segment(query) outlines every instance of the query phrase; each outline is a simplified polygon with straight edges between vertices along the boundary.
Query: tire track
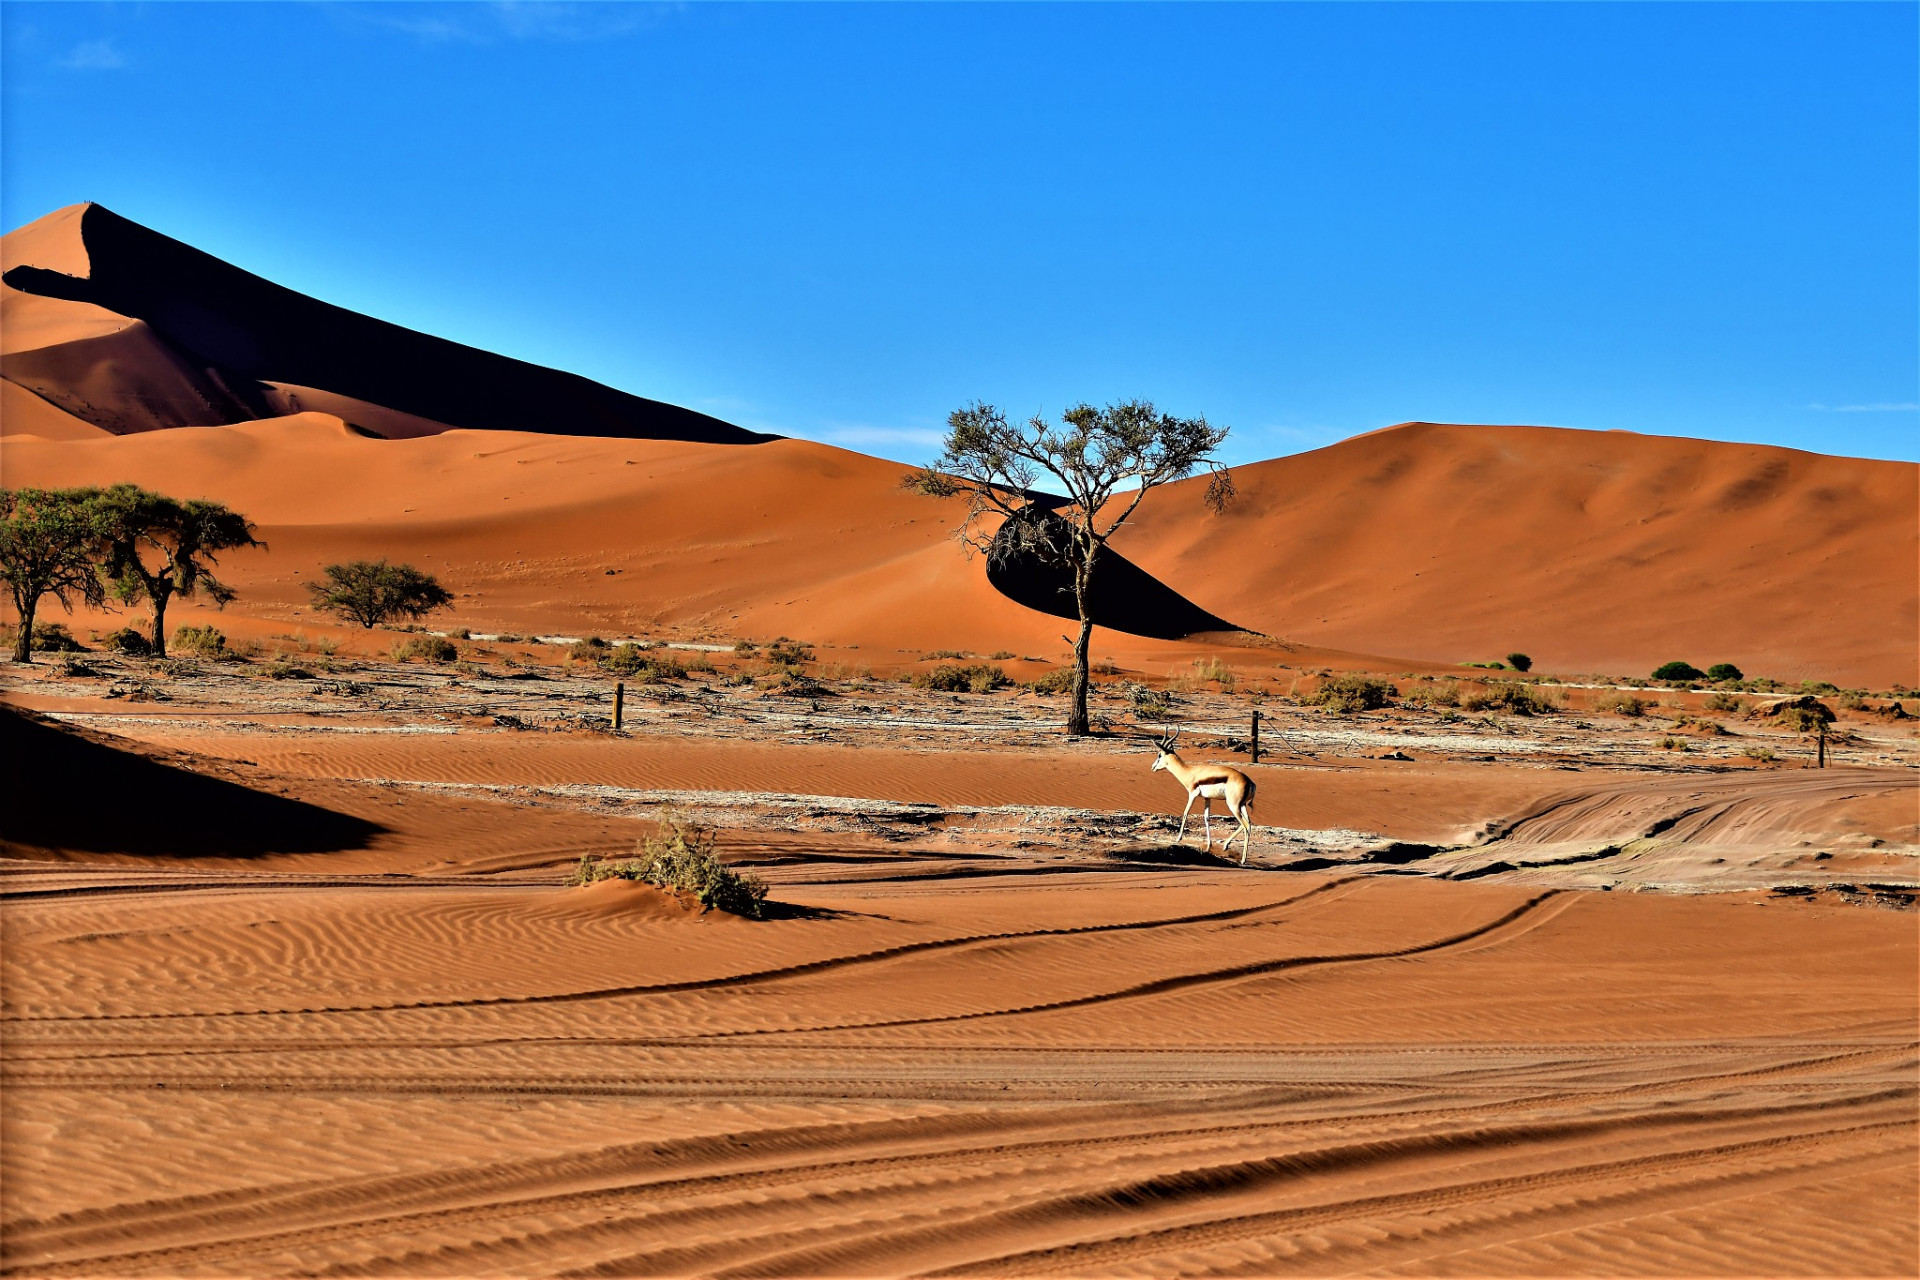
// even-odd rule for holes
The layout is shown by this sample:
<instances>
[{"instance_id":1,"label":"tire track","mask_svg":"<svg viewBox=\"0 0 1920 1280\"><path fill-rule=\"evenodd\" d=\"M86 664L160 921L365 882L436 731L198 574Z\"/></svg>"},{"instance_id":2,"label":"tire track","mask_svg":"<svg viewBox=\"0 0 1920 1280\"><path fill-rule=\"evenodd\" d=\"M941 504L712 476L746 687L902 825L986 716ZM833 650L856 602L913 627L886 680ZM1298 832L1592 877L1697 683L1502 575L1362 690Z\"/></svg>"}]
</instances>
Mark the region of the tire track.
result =
<instances>
[{"instance_id":1,"label":"tire track","mask_svg":"<svg viewBox=\"0 0 1920 1280\"><path fill-rule=\"evenodd\" d=\"M1361 878L1351 876L1331 881L1291 897L1255 906L1142 921L998 933L929 940L734 975L656 984L629 985L520 996L466 997L359 1005L337 1005L297 1008L10 1017L0 1021L15 1023L79 1022L87 1024L288 1015L371 1013L440 1009L562 1004L624 997L714 990L743 984L776 981L853 966L894 960L903 956L1033 939L1113 933L1236 920L1287 907L1353 884Z\"/></svg>"}]
</instances>

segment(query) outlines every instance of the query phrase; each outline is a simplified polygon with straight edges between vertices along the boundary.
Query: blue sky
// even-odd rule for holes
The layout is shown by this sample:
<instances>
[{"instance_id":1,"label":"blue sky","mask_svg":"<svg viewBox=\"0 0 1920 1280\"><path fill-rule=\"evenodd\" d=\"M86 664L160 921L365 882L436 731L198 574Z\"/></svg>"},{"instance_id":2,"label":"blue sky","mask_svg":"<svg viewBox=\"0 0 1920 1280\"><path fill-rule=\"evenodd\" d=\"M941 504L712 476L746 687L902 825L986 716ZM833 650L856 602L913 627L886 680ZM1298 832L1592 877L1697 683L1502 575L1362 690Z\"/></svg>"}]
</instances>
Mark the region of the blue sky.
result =
<instances>
[{"instance_id":1,"label":"blue sky","mask_svg":"<svg viewBox=\"0 0 1920 1280\"><path fill-rule=\"evenodd\" d=\"M640 5L7 3L0 7L0 218L8 230L62 205L89 199L286 285L379 317L767 429L915 461L929 456L947 411L976 397L1021 414L1137 395L1232 427L1230 462L1292 453L1405 419L1548 424L1744 440L1866 456L1920 459L1919 8L1911 4Z\"/></svg>"}]
</instances>

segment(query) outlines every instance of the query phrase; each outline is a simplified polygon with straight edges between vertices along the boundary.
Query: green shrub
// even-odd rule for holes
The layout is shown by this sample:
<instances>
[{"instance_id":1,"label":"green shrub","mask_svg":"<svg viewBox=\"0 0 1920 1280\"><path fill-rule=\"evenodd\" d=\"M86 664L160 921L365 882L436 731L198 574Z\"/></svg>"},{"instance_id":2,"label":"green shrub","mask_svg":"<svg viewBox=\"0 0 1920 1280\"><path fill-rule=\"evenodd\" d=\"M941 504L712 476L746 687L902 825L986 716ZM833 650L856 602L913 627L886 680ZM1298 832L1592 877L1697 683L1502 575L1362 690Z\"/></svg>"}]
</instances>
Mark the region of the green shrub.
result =
<instances>
[{"instance_id":1,"label":"green shrub","mask_svg":"<svg viewBox=\"0 0 1920 1280\"><path fill-rule=\"evenodd\" d=\"M1518 672L1525 673L1529 671L1533 662L1528 654L1516 652L1508 654L1506 660L1508 665Z\"/></svg>"},{"instance_id":2,"label":"green shrub","mask_svg":"<svg viewBox=\"0 0 1920 1280\"><path fill-rule=\"evenodd\" d=\"M1728 693L1715 692L1708 695L1702 704L1705 710L1718 712L1739 713L1747 706L1743 699Z\"/></svg>"},{"instance_id":3,"label":"green shrub","mask_svg":"<svg viewBox=\"0 0 1920 1280\"><path fill-rule=\"evenodd\" d=\"M416 658L439 663L454 662L459 657L457 645L444 637L425 635L415 635L397 644L391 651L392 660L403 662L411 661Z\"/></svg>"},{"instance_id":4,"label":"green shrub","mask_svg":"<svg viewBox=\"0 0 1920 1280\"><path fill-rule=\"evenodd\" d=\"M1593 703L1593 709L1597 712L1610 712L1624 717L1635 718L1642 716L1647 708L1648 704L1632 694L1616 691L1609 691L1596 698Z\"/></svg>"},{"instance_id":5,"label":"green shrub","mask_svg":"<svg viewBox=\"0 0 1920 1280\"><path fill-rule=\"evenodd\" d=\"M656 652L644 645L636 643L621 643L612 646L598 658L600 665L615 674L631 677L644 684L659 680L684 678L687 669L670 654Z\"/></svg>"},{"instance_id":6,"label":"green shrub","mask_svg":"<svg viewBox=\"0 0 1920 1280\"><path fill-rule=\"evenodd\" d=\"M758 653L759 646L751 640L744 638L735 640L732 651L739 657L749 657Z\"/></svg>"},{"instance_id":7,"label":"green shrub","mask_svg":"<svg viewBox=\"0 0 1920 1280\"><path fill-rule=\"evenodd\" d=\"M1762 746L1750 746L1745 749L1743 754L1752 759L1764 763L1773 761L1776 757L1774 752L1769 748Z\"/></svg>"},{"instance_id":8,"label":"green shrub","mask_svg":"<svg viewBox=\"0 0 1920 1280\"><path fill-rule=\"evenodd\" d=\"M569 651L570 658L577 661L597 663L605 656L610 648L608 642L597 636L588 636L571 644Z\"/></svg>"},{"instance_id":9,"label":"green shrub","mask_svg":"<svg viewBox=\"0 0 1920 1280\"><path fill-rule=\"evenodd\" d=\"M1690 745L1683 739L1668 736L1657 741L1655 745L1658 749L1684 752L1691 751Z\"/></svg>"},{"instance_id":10,"label":"green shrub","mask_svg":"<svg viewBox=\"0 0 1920 1280\"><path fill-rule=\"evenodd\" d=\"M1714 664L1708 668L1705 674L1707 679L1717 682L1740 682L1744 677L1741 669L1733 664L1723 662Z\"/></svg>"},{"instance_id":11,"label":"green shrub","mask_svg":"<svg viewBox=\"0 0 1920 1280\"><path fill-rule=\"evenodd\" d=\"M182 625L174 632L171 643L173 650L208 658L215 658L224 654L227 647L226 636L213 626L197 627Z\"/></svg>"},{"instance_id":12,"label":"green shrub","mask_svg":"<svg viewBox=\"0 0 1920 1280\"><path fill-rule=\"evenodd\" d=\"M960 665L943 663L930 671L916 674L911 681L915 687L943 692L959 692L986 693L1010 683L1003 669L996 664L982 664Z\"/></svg>"},{"instance_id":13,"label":"green shrub","mask_svg":"<svg viewBox=\"0 0 1920 1280\"><path fill-rule=\"evenodd\" d=\"M1301 699L1307 705L1319 705L1339 715L1383 708L1399 691L1386 680L1353 674L1325 678L1314 692Z\"/></svg>"},{"instance_id":14,"label":"green shrub","mask_svg":"<svg viewBox=\"0 0 1920 1280\"><path fill-rule=\"evenodd\" d=\"M706 910L716 909L755 919L763 917L767 886L751 872L735 872L714 856L715 839L713 829L671 814L664 816L659 833L640 842L634 858L611 864L583 854L575 874L576 885L616 878L648 883L670 891L692 895Z\"/></svg>"},{"instance_id":15,"label":"green shrub","mask_svg":"<svg viewBox=\"0 0 1920 1280\"><path fill-rule=\"evenodd\" d=\"M38 652L65 653L85 652L85 648L60 622L35 624L31 647Z\"/></svg>"},{"instance_id":16,"label":"green shrub","mask_svg":"<svg viewBox=\"0 0 1920 1280\"><path fill-rule=\"evenodd\" d=\"M1151 718L1165 718L1171 710L1172 700L1168 692L1133 682L1127 686L1125 692L1136 714Z\"/></svg>"},{"instance_id":17,"label":"green shrub","mask_svg":"<svg viewBox=\"0 0 1920 1280\"><path fill-rule=\"evenodd\" d=\"M1685 661L1670 661L1659 666L1651 674L1652 679L1665 682L1682 682L1704 679L1706 674Z\"/></svg>"},{"instance_id":18,"label":"green shrub","mask_svg":"<svg viewBox=\"0 0 1920 1280\"><path fill-rule=\"evenodd\" d=\"M123 627L107 635L102 642L103 646L110 651L130 656L141 657L149 656L152 651L150 642L145 634L131 627Z\"/></svg>"}]
</instances>

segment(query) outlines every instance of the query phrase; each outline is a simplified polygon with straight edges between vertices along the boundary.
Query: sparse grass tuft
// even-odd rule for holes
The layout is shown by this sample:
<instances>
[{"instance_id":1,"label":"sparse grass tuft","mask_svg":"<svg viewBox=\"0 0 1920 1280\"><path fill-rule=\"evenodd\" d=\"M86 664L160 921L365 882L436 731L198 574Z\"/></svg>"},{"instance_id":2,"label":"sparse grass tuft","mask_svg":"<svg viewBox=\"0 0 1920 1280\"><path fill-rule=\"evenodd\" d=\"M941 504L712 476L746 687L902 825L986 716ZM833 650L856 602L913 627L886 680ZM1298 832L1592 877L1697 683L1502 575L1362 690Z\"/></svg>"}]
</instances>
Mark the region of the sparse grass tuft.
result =
<instances>
[{"instance_id":1,"label":"sparse grass tuft","mask_svg":"<svg viewBox=\"0 0 1920 1280\"><path fill-rule=\"evenodd\" d=\"M1028 685L1035 694L1052 695L1070 693L1073 687L1074 673L1071 667L1062 667L1040 674Z\"/></svg>"},{"instance_id":2,"label":"sparse grass tuft","mask_svg":"<svg viewBox=\"0 0 1920 1280\"><path fill-rule=\"evenodd\" d=\"M1527 716L1550 713L1558 709L1558 704L1551 692L1512 681L1490 681L1484 691L1468 692L1458 703L1465 711L1505 710L1513 714Z\"/></svg>"},{"instance_id":3,"label":"sparse grass tuft","mask_svg":"<svg viewBox=\"0 0 1920 1280\"><path fill-rule=\"evenodd\" d=\"M1610 691L1602 694L1594 700L1593 708L1596 712L1617 714L1624 717L1635 718L1642 716L1649 705L1634 695L1617 691Z\"/></svg>"},{"instance_id":4,"label":"sparse grass tuft","mask_svg":"<svg viewBox=\"0 0 1920 1280\"><path fill-rule=\"evenodd\" d=\"M212 626L195 627L183 625L177 628L173 635L170 648L175 651L207 658L217 658L224 654L227 644L225 635Z\"/></svg>"},{"instance_id":5,"label":"sparse grass tuft","mask_svg":"<svg viewBox=\"0 0 1920 1280\"><path fill-rule=\"evenodd\" d=\"M914 675L912 683L919 688L943 692L986 693L1010 683L1003 669L996 664L972 664L964 666L944 662L930 671Z\"/></svg>"},{"instance_id":6,"label":"sparse grass tuft","mask_svg":"<svg viewBox=\"0 0 1920 1280\"><path fill-rule=\"evenodd\" d=\"M427 635L414 635L396 645L391 649L391 657L397 662L407 662L416 658L437 663L451 663L459 657L458 647L451 641L443 637Z\"/></svg>"}]
</instances>

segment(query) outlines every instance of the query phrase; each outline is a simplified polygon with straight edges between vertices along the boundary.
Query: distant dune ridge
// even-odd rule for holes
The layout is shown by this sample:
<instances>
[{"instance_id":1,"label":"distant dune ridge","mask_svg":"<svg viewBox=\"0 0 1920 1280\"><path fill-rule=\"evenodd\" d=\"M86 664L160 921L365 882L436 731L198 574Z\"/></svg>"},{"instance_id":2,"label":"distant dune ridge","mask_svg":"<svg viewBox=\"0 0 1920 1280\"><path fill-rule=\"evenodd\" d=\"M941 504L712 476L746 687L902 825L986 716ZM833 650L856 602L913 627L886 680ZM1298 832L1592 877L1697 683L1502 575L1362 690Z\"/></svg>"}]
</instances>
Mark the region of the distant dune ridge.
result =
<instances>
[{"instance_id":1,"label":"distant dune ridge","mask_svg":"<svg viewBox=\"0 0 1920 1280\"><path fill-rule=\"evenodd\" d=\"M274 550L230 557L247 606L286 616L306 601L300 584L325 560L387 554L423 563L463 591L462 623L621 632L669 626L887 648L1059 653L1061 619L1034 611L1046 584L988 575L948 539L958 508L900 491L900 465L813 443L757 435L701 415L356 315L286 290L92 205L67 207L5 237L0 313L0 399L8 485L137 482L180 494L213 496L249 514ZM1235 625L1303 645L1451 664L1527 651L1541 670L1644 673L1663 660L1733 661L1751 673L1859 684L1920 683L1920 470L1915 465L1621 432L1408 423L1299 455L1235 468L1240 498L1219 518L1205 510L1201 480L1156 490L1113 546L1164 588L1098 619L1142 637L1214 636ZM160 428L223 425L222 433Z\"/></svg>"},{"instance_id":2,"label":"distant dune ridge","mask_svg":"<svg viewBox=\"0 0 1920 1280\"><path fill-rule=\"evenodd\" d=\"M24 322L10 325L0 372L74 415L117 434L167 427L228 424L310 409L334 412L360 428L391 437L429 434L452 427L537 431L541 433L748 443L769 438L693 411L617 391L575 375L536 366L365 317L283 288L91 203L57 211L5 237L5 305Z\"/></svg>"}]
</instances>

